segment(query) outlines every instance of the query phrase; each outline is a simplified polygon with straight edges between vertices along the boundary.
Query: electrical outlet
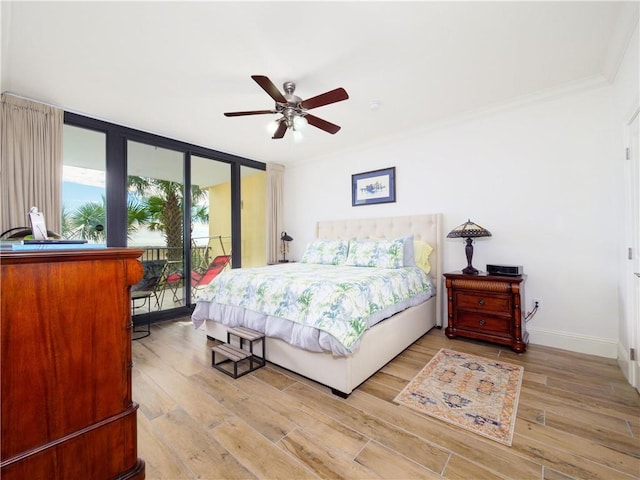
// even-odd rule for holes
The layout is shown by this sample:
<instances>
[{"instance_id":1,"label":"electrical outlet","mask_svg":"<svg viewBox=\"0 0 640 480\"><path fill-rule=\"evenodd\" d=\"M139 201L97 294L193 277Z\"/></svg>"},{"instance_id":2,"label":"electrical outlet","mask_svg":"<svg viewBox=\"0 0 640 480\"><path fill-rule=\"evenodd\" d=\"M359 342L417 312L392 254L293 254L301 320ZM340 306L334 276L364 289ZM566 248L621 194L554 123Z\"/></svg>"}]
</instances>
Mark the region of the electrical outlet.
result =
<instances>
[{"instance_id":1,"label":"electrical outlet","mask_svg":"<svg viewBox=\"0 0 640 480\"><path fill-rule=\"evenodd\" d=\"M541 307L541 303L539 299L534 299L536 298L532 299L532 309L536 309L536 308L540 309Z\"/></svg>"}]
</instances>

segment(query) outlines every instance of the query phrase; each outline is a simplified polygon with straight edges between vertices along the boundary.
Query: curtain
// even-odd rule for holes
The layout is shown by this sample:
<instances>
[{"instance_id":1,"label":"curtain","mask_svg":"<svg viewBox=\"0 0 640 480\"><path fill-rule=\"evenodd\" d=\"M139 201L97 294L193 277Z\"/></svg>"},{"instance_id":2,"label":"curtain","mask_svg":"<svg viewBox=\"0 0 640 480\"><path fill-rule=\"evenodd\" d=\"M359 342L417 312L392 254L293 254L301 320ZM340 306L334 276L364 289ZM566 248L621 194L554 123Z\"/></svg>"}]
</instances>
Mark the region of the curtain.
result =
<instances>
[{"instance_id":1,"label":"curtain","mask_svg":"<svg viewBox=\"0 0 640 480\"><path fill-rule=\"evenodd\" d=\"M284 222L283 219L283 186L284 166L279 164L268 163L266 170L267 175L266 198L266 230L267 264L277 263L280 253L279 249L280 243L280 235L283 229Z\"/></svg>"},{"instance_id":2,"label":"curtain","mask_svg":"<svg viewBox=\"0 0 640 480\"><path fill-rule=\"evenodd\" d=\"M0 233L15 227L29 227L27 215L30 208L35 206L44 213L47 229L58 233L61 232L62 145L63 110L8 94L2 94L0 102L0 187L2 192L0 202Z\"/></svg>"}]
</instances>

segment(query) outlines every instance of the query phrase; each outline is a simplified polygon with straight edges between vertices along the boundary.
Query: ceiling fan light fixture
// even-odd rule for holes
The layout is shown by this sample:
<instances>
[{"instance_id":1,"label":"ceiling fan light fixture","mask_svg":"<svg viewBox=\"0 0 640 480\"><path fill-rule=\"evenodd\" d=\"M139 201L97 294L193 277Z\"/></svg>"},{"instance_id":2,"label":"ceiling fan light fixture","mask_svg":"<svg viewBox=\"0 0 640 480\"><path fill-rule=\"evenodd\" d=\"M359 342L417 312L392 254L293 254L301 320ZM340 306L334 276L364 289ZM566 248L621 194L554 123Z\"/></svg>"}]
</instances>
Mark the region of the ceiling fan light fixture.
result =
<instances>
[{"instance_id":1,"label":"ceiling fan light fixture","mask_svg":"<svg viewBox=\"0 0 640 480\"><path fill-rule=\"evenodd\" d=\"M300 143L303 141L304 137L303 133L301 131L293 129L295 130L292 131L293 143L296 144Z\"/></svg>"},{"instance_id":2,"label":"ceiling fan light fixture","mask_svg":"<svg viewBox=\"0 0 640 480\"><path fill-rule=\"evenodd\" d=\"M274 119L266 124L265 127L266 130L270 136L273 136L278 128L279 124L280 123L278 119Z\"/></svg>"},{"instance_id":3,"label":"ceiling fan light fixture","mask_svg":"<svg viewBox=\"0 0 640 480\"><path fill-rule=\"evenodd\" d=\"M308 123L307 119L304 116L300 115L295 115L293 118L293 130L296 131L300 131L304 130Z\"/></svg>"}]
</instances>

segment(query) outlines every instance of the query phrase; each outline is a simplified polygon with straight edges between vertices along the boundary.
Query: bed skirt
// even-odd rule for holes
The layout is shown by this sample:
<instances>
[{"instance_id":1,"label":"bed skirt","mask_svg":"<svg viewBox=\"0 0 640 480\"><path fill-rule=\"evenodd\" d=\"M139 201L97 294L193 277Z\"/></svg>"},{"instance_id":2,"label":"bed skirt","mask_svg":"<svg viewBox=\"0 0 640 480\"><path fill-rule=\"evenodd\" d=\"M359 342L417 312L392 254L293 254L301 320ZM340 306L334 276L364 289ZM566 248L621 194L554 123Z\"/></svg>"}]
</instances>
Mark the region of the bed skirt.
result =
<instances>
[{"instance_id":1,"label":"bed skirt","mask_svg":"<svg viewBox=\"0 0 640 480\"><path fill-rule=\"evenodd\" d=\"M405 310L377 324L365 332L356 351L347 356L336 356L328 352L311 352L291 345L277 338L266 337L266 360L272 363L331 388L334 394L346 397L358 386L436 325L437 297L433 297L425 302ZM206 320L205 326L207 337L225 342L227 337L227 327L213 320Z\"/></svg>"}]
</instances>

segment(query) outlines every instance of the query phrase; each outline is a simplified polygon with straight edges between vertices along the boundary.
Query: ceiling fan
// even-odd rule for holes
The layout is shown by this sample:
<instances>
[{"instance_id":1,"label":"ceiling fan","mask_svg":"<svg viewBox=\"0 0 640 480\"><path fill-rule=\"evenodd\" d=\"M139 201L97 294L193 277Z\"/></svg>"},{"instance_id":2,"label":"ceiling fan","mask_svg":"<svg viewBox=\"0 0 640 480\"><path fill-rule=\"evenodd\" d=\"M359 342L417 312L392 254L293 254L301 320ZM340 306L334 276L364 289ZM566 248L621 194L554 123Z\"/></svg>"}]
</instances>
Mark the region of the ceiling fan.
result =
<instances>
[{"instance_id":1,"label":"ceiling fan","mask_svg":"<svg viewBox=\"0 0 640 480\"><path fill-rule=\"evenodd\" d=\"M331 134L337 133L341 127L308 113L308 110L348 99L348 93L342 88L338 88L305 100L293 94L296 86L292 81L283 83L284 94L283 95L267 76L252 75L252 79L275 101L275 108L271 110L261 110L223 113L228 117L265 114L283 114L277 121L278 125L272 138L277 139L283 138L288 128L296 130L300 122L306 122Z\"/></svg>"}]
</instances>

